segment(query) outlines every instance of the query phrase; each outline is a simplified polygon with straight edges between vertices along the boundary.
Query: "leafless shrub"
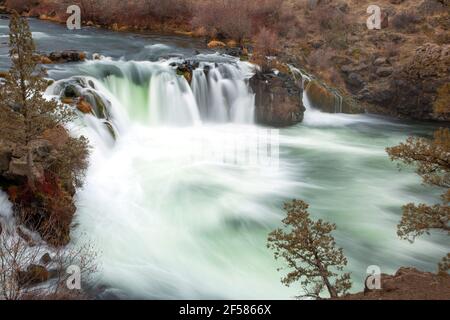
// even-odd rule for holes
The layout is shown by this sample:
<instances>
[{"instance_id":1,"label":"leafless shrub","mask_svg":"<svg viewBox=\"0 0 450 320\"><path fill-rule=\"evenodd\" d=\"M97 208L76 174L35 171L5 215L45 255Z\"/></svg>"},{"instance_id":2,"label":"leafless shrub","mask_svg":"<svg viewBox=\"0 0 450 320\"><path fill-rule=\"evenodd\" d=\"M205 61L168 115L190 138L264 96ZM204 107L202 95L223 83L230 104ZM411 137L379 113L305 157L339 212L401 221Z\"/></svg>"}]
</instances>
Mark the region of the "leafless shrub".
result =
<instances>
[{"instance_id":1,"label":"leafless shrub","mask_svg":"<svg viewBox=\"0 0 450 320\"><path fill-rule=\"evenodd\" d=\"M84 290L70 290L67 285L70 275L66 271L69 266L76 266L80 268L82 280L92 276L96 271L96 254L93 247L89 244L76 247L58 248L51 248L36 234L25 231L21 226L14 230L3 229L0 235L0 300L30 300L53 299L82 299L86 298Z\"/></svg>"},{"instance_id":2,"label":"leafless shrub","mask_svg":"<svg viewBox=\"0 0 450 320\"><path fill-rule=\"evenodd\" d=\"M392 20L392 24L396 29L411 32L411 33L416 31L416 25L422 20L419 16L412 12L400 12L394 16Z\"/></svg>"},{"instance_id":3,"label":"leafless shrub","mask_svg":"<svg viewBox=\"0 0 450 320\"><path fill-rule=\"evenodd\" d=\"M332 60L334 56L333 52L332 50L324 49L319 49L314 51L309 55L307 59L307 63L312 67L325 70L334 67L333 64Z\"/></svg>"},{"instance_id":4,"label":"leafless shrub","mask_svg":"<svg viewBox=\"0 0 450 320\"><path fill-rule=\"evenodd\" d=\"M279 40L277 34L273 31L269 29L264 27L254 38L254 48L255 52L261 55L266 56L272 56L277 54L279 50Z\"/></svg>"},{"instance_id":5,"label":"leafless shrub","mask_svg":"<svg viewBox=\"0 0 450 320\"><path fill-rule=\"evenodd\" d=\"M21 12L27 11L34 5L39 2L36 0L32 1L28 0L7 0L6 3L7 7L12 9L15 10L20 13Z\"/></svg>"},{"instance_id":6,"label":"leafless shrub","mask_svg":"<svg viewBox=\"0 0 450 320\"><path fill-rule=\"evenodd\" d=\"M398 56L399 52L399 50L398 45L391 43L387 43L384 47L383 51L385 56L389 58L395 57Z\"/></svg>"},{"instance_id":7,"label":"leafless shrub","mask_svg":"<svg viewBox=\"0 0 450 320\"><path fill-rule=\"evenodd\" d=\"M219 38L232 38L236 40L241 41L248 37L257 29L271 24L278 19L283 0L264 0L256 2L250 1L230 0L226 1L218 0L211 0L209 1L200 1L194 5L194 17L192 21L194 27L202 27L206 28L211 36L215 36Z\"/></svg>"}]
</instances>

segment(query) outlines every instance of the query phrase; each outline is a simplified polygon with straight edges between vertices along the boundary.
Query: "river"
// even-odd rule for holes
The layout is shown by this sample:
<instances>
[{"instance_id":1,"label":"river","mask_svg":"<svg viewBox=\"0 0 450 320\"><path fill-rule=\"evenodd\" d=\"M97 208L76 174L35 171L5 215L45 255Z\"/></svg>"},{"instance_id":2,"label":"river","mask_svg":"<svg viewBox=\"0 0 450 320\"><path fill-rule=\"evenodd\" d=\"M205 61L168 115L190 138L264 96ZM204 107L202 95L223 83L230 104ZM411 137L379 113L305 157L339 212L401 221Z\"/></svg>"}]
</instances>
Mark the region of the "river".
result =
<instances>
[{"instance_id":1,"label":"river","mask_svg":"<svg viewBox=\"0 0 450 320\"><path fill-rule=\"evenodd\" d=\"M388 158L384 148L398 144L410 135L430 136L435 128L434 124L400 121L377 116L361 115L327 114L307 108L304 122L289 128L271 131L253 124L253 97L246 84L253 66L209 51L201 40L178 36L118 33L92 28L70 31L62 26L31 19L31 26L38 50L45 52L67 49L75 49L105 55L104 60L51 66L48 76L58 81L47 91L48 95L58 95L68 83L83 84L78 89L94 92L107 104L109 127L96 117L86 116L70 126L73 134L85 134L93 146L85 187L77 192L76 228L73 233L73 245L89 239L98 251L99 271L94 280L98 298L193 299L290 299L302 292L298 286L285 287L279 282L283 273L276 270L281 266L266 247L267 234L279 226L284 214L282 208L284 202L296 198L309 202L311 215L337 224L335 239L349 259L348 270L352 272L353 290L361 290L367 266L378 265L383 273L393 273L401 266L411 266L435 272L437 263L449 250L446 235L424 236L413 245L397 238L396 228L401 216L401 206L409 202L438 202L439 191L421 185L421 179L410 169L400 170ZM228 162L211 154L229 151L228 142L232 141L234 150L244 151L250 135L273 133L279 146L276 165L251 165L245 162ZM182 77L177 76L170 64L184 58L191 58L210 68L207 82L202 73L194 74L192 89ZM8 68L7 20L0 20L0 69ZM116 140L111 134L111 126L115 132Z\"/></svg>"}]
</instances>

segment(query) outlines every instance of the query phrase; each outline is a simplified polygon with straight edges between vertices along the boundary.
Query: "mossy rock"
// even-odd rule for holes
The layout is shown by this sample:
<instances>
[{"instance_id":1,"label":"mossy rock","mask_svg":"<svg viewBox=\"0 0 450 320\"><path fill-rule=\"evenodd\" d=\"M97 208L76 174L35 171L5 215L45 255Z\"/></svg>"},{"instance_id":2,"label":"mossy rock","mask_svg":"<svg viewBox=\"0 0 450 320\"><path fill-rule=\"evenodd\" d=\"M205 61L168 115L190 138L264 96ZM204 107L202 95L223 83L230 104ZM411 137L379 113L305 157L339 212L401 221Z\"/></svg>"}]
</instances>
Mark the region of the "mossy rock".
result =
<instances>
[{"instance_id":1,"label":"mossy rock","mask_svg":"<svg viewBox=\"0 0 450 320\"><path fill-rule=\"evenodd\" d=\"M314 81L309 82L307 86L305 91L309 102L312 107L328 113L335 113L336 109L337 97L331 92L326 88L320 84L317 80L312 80Z\"/></svg>"},{"instance_id":2,"label":"mossy rock","mask_svg":"<svg viewBox=\"0 0 450 320\"><path fill-rule=\"evenodd\" d=\"M365 111L355 100L351 98L346 96L342 97L328 89L317 80L313 80L307 84L305 91L310 104L312 107L320 110L327 113L334 113L357 114L364 113Z\"/></svg>"}]
</instances>

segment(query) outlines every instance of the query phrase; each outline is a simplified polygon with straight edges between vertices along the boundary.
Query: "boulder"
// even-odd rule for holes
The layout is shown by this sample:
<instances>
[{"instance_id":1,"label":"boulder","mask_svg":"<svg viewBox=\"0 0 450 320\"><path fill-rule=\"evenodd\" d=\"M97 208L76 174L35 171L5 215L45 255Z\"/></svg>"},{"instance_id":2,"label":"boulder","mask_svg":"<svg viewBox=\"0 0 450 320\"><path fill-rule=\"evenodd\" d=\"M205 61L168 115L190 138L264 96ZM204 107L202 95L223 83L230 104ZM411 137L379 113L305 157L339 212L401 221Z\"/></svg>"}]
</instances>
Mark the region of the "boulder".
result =
<instances>
[{"instance_id":1,"label":"boulder","mask_svg":"<svg viewBox=\"0 0 450 320\"><path fill-rule=\"evenodd\" d=\"M391 75L393 73L394 69L391 67L378 67L376 71L376 75L380 77L387 77Z\"/></svg>"},{"instance_id":2,"label":"boulder","mask_svg":"<svg viewBox=\"0 0 450 320\"><path fill-rule=\"evenodd\" d=\"M92 111L92 107L88 102L81 98L77 104L77 109L83 113L86 114L93 113Z\"/></svg>"},{"instance_id":3,"label":"boulder","mask_svg":"<svg viewBox=\"0 0 450 320\"><path fill-rule=\"evenodd\" d=\"M181 63L174 63L173 62L172 67L176 67L176 71L179 76L182 76L186 79L189 84L191 84L193 75L193 71L199 67L199 63L197 62L186 60L188 61L184 61Z\"/></svg>"},{"instance_id":4,"label":"boulder","mask_svg":"<svg viewBox=\"0 0 450 320\"><path fill-rule=\"evenodd\" d=\"M373 65L378 66L379 66L383 65L387 63L387 59L384 57L380 57L376 59L375 59L373 63Z\"/></svg>"},{"instance_id":5,"label":"boulder","mask_svg":"<svg viewBox=\"0 0 450 320\"><path fill-rule=\"evenodd\" d=\"M353 72L349 74L346 80L346 82L351 91L357 91L361 89L365 86L365 82L361 75Z\"/></svg>"},{"instance_id":6,"label":"boulder","mask_svg":"<svg viewBox=\"0 0 450 320\"><path fill-rule=\"evenodd\" d=\"M223 42L215 40L211 41L207 44L208 48L212 49L213 48L224 48L228 46Z\"/></svg>"},{"instance_id":7,"label":"boulder","mask_svg":"<svg viewBox=\"0 0 450 320\"><path fill-rule=\"evenodd\" d=\"M44 265L48 265L52 260L52 259L49 253L46 253L41 257L40 262Z\"/></svg>"},{"instance_id":8,"label":"boulder","mask_svg":"<svg viewBox=\"0 0 450 320\"><path fill-rule=\"evenodd\" d=\"M47 269L43 266L34 264L32 264L28 266L26 271L19 271L17 277L18 283L22 286L31 286L39 284L45 282L49 280L49 273Z\"/></svg>"},{"instance_id":9,"label":"boulder","mask_svg":"<svg viewBox=\"0 0 450 320\"><path fill-rule=\"evenodd\" d=\"M295 81L290 75L281 73L278 74L257 72L250 80L250 85L255 95L256 121L261 124L277 127L282 127L294 125L303 121L305 109L302 100L302 91Z\"/></svg>"},{"instance_id":10,"label":"boulder","mask_svg":"<svg viewBox=\"0 0 450 320\"><path fill-rule=\"evenodd\" d=\"M66 50L64 51L52 52L46 57L53 63L59 63L78 62L83 61L87 58L85 53L81 51L71 50Z\"/></svg>"}]
</instances>

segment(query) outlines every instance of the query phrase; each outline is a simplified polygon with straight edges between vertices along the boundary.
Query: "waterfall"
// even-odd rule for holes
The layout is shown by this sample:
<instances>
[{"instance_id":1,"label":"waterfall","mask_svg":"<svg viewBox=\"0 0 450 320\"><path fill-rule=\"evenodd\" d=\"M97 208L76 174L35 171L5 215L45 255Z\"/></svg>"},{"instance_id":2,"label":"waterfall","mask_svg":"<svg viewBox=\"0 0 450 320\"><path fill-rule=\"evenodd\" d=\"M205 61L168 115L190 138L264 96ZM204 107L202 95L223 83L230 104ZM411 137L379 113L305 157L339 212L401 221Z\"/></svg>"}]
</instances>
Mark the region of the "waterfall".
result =
<instances>
[{"instance_id":1,"label":"waterfall","mask_svg":"<svg viewBox=\"0 0 450 320\"><path fill-rule=\"evenodd\" d=\"M237 61L229 62L198 62L198 67L193 70L191 85L183 75L177 74L177 66L184 62L178 59L170 59L156 62L140 61L91 61L80 66L79 72L85 76L78 76L56 82L48 88L46 94L52 97L65 97L68 91L77 97L81 96L93 106L93 114L101 123L91 124L95 122L90 115L85 116L85 121L97 131L113 131L117 135L128 126L130 122L138 122L146 126L196 126L206 123L243 123L250 124L254 122L254 96L248 85L248 80L253 74L248 64Z\"/></svg>"},{"instance_id":2,"label":"waterfall","mask_svg":"<svg viewBox=\"0 0 450 320\"><path fill-rule=\"evenodd\" d=\"M334 91L333 93L335 97L335 113L341 113L343 112L342 105L343 101L343 97L338 93Z\"/></svg>"}]
</instances>

